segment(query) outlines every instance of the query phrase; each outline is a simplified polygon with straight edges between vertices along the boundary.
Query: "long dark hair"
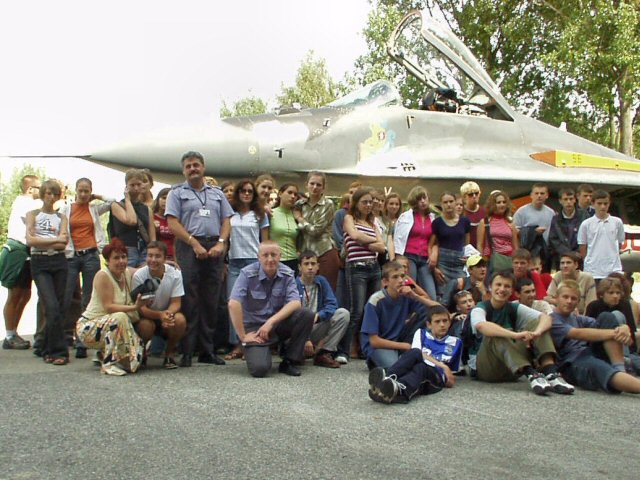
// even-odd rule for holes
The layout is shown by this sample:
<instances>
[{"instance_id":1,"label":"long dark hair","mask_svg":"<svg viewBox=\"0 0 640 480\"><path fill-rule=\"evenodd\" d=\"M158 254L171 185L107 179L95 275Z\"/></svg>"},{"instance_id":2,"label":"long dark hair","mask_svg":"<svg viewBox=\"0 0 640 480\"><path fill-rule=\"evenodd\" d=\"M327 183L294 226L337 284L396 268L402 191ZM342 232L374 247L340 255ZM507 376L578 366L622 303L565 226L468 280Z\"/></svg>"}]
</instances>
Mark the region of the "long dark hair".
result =
<instances>
[{"instance_id":1,"label":"long dark hair","mask_svg":"<svg viewBox=\"0 0 640 480\"><path fill-rule=\"evenodd\" d=\"M164 197L167 197L171 189L169 188L162 188L164 189L160 190L155 199L153 205L153 213L158 213L159 209L159 200Z\"/></svg>"},{"instance_id":2,"label":"long dark hair","mask_svg":"<svg viewBox=\"0 0 640 480\"><path fill-rule=\"evenodd\" d=\"M360 219L360 214L358 210L358 204L361 198L366 195L372 195L373 188L367 187L361 187L353 193L349 209L349 214L355 219ZM372 212L368 216L368 217L363 219L372 224L374 223L374 216Z\"/></svg>"},{"instance_id":3,"label":"long dark hair","mask_svg":"<svg viewBox=\"0 0 640 480\"><path fill-rule=\"evenodd\" d=\"M265 216L264 206L259 197L256 186L250 179L241 179L235 186L232 198L231 205L234 210L238 211L242 203L240 199L240 192L246 185L250 185L253 190L253 196L249 206L249 209L255 213L257 218L261 221Z\"/></svg>"},{"instance_id":4,"label":"long dark hair","mask_svg":"<svg viewBox=\"0 0 640 480\"><path fill-rule=\"evenodd\" d=\"M285 192L288 188L293 187L297 190L298 194L299 193L299 189L297 185L293 183L284 183L278 190L278 197L276 200L274 209L280 207L280 195Z\"/></svg>"}]
</instances>

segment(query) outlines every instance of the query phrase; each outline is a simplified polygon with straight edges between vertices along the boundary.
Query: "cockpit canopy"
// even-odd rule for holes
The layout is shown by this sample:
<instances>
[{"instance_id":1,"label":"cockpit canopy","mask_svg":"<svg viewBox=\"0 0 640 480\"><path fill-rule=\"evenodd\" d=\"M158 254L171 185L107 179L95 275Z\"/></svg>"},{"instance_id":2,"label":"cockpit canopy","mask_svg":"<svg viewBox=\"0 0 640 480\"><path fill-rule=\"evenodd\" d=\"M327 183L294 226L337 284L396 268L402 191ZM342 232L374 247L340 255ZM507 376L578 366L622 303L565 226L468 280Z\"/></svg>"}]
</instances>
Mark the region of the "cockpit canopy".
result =
<instances>
[{"instance_id":1,"label":"cockpit canopy","mask_svg":"<svg viewBox=\"0 0 640 480\"><path fill-rule=\"evenodd\" d=\"M360 89L350 93L328 104L331 107L351 108L358 107L381 107L391 105L402 105L402 99L398 91L390 82L383 80L379 80Z\"/></svg>"}]
</instances>

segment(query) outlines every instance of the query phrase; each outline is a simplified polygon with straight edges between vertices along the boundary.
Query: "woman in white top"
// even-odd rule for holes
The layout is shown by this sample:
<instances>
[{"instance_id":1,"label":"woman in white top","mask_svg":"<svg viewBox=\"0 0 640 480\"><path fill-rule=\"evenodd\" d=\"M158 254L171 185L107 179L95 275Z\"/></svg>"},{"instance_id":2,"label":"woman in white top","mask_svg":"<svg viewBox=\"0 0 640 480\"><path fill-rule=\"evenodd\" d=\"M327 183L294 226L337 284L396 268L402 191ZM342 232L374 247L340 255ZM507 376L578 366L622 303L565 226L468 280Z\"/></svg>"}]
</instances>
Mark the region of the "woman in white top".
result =
<instances>
[{"instance_id":1,"label":"woman in white top","mask_svg":"<svg viewBox=\"0 0 640 480\"><path fill-rule=\"evenodd\" d=\"M63 308L64 295L67 277L67 263L64 252L68 240L67 227L67 217L54 211L54 203L60 199L61 189L57 181L47 180L42 185L40 189L40 197L43 202L42 208L28 213L26 217L26 241L31 250L31 273L38 290L39 299L43 301L46 319L42 349L43 358L46 363L57 365L66 365L68 361L68 349L64 333Z\"/></svg>"}]
</instances>

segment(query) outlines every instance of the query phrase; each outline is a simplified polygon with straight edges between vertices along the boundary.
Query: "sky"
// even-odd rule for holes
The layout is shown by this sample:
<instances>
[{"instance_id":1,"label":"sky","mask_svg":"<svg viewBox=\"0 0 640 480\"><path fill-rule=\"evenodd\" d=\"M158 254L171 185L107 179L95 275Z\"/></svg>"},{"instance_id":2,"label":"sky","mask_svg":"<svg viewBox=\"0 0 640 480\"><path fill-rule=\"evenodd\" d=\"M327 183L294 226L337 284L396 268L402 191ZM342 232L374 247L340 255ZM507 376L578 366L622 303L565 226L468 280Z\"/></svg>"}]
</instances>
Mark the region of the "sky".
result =
<instances>
[{"instance_id":1,"label":"sky","mask_svg":"<svg viewBox=\"0 0 640 480\"><path fill-rule=\"evenodd\" d=\"M95 148L112 145L151 131L178 126L204 124L217 118L222 99L229 104L243 96L254 95L272 102L281 89L281 83L292 85L298 68L309 49L325 60L330 74L336 79L353 70L354 60L367 50L362 33L370 7L368 0L245 0L241 2L186 0L179 2L161 0L111 1L107 2L63 0L22 0L18 2L2 2L0 13L0 157L10 155L77 155L90 153ZM84 162L58 160L56 166L65 170L58 177L78 178L78 171L87 168ZM0 170L3 180L12 172L15 162L0 158Z\"/></svg>"}]
</instances>

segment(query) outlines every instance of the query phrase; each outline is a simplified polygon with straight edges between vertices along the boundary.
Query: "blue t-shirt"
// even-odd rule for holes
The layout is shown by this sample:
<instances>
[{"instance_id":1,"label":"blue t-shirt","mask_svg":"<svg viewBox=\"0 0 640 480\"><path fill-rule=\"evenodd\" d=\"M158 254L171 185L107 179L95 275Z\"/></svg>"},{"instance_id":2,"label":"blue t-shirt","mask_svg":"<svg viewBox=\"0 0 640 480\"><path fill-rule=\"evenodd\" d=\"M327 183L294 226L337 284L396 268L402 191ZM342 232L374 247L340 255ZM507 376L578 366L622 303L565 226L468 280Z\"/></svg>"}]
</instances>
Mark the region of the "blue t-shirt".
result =
<instances>
[{"instance_id":1,"label":"blue t-shirt","mask_svg":"<svg viewBox=\"0 0 640 480\"><path fill-rule=\"evenodd\" d=\"M555 311L551 315L552 321L552 325L550 333L558 356L558 363L560 367L575 360L588 345L588 342L581 340L567 338L569 331L574 328L598 328L598 323L596 319L586 316L571 314L568 316L563 316Z\"/></svg>"},{"instance_id":2,"label":"blue t-shirt","mask_svg":"<svg viewBox=\"0 0 640 480\"><path fill-rule=\"evenodd\" d=\"M465 244L465 235L470 232L471 228L470 220L467 217L461 216L458 222L455 226L448 226L442 217L439 217L434 220L432 224L432 230L438 240L438 244L441 248L458 251L464 250Z\"/></svg>"},{"instance_id":3,"label":"blue t-shirt","mask_svg":"<svg viewBox=\"0 0 640 480\"><path fill-rule=\"evenodd\" d=\"M365 306L360 338L360 344L363 353L369 358L374 350L369 343L369 335L373 334L385 339L394 341L398 341L406 321L413 312L419 312L423 305L418 301L405 296L401 295L396 299L391 298L385 288L373 294Z\"/></svg>"}]
</instances>

